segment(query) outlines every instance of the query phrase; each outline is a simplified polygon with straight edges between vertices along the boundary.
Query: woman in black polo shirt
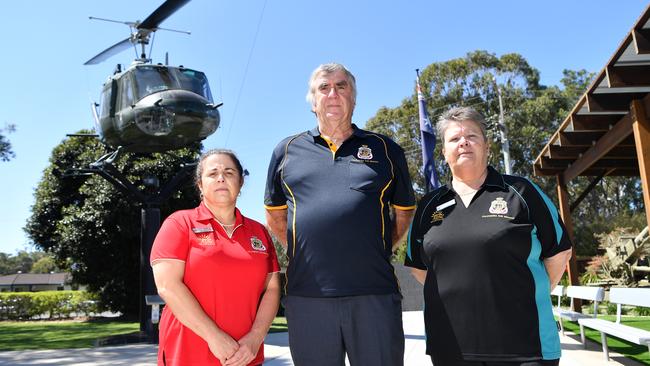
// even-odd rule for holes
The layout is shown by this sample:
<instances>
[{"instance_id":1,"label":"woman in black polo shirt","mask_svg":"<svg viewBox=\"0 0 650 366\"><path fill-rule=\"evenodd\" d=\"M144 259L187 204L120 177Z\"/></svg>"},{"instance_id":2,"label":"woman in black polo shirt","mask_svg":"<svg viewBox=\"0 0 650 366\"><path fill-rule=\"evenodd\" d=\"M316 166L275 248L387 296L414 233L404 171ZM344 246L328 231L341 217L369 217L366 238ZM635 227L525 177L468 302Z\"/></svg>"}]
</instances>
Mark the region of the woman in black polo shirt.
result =
<instances>
[{"instance_id":1,"label":"woman in black polo shirt","mask_svg":"<svg viewBox=\"0 0 650 366\"><path fill-rule=\"evenodd\" d=\"M424 284L425 309L424 313L427 336L427 352L436 366L542 366L558 365L561 351L549 295L551 289L559 282L571 253L571 242L552 202L536 185L525 178L500 174L487 164L489 144L487 138L484 118L471 107L449 109L438 121L437 130L443 141L443 153L453 177L450 183L424 196L419 203L409 234L406 265L413 267L414 276Z\"/></svg>"}]
</instances>

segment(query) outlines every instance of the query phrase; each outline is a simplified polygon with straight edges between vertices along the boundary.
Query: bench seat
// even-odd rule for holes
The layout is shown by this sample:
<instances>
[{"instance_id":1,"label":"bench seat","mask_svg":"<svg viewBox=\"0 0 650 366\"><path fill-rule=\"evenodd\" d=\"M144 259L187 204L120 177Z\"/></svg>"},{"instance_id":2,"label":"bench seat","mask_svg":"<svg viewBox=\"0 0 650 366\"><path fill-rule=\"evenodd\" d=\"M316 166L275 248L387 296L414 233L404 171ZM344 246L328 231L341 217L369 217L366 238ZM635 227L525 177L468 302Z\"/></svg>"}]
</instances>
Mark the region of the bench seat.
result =
<instances>
[{"instance_id":1,"label":"bench seat","mask_svg":"<svg viewBox=\"0 0 650 366\"><path fill-rule=\"evenodd\" d=\"M580 313L573 311L565 309L559 309L555 308L554 310L554 314L559 317L572 321L577 321L580 319L589 318L593 318L593 316L591 315Z\"/></svg>"},{"instance_id":2,"label":"bench seat","mask_svg":"<svg viewBox=\"0 0 650 366\"><path fill-rule=\"evenodd\" d=\"M584 327L592 328L600 332L603 352L606 360L609 360L609 355L607 343L607 334L639 345L643 345L647 346L650 352L650 331L621 324L622 308L622 304L633 306L646 307L650 307L650 288L611 288L609 296L610 303L617 303L616 323L601 319L578 319L581 335L581 340L585 345Z\"/></svg>"},{"instance_id":3,"label":"bench seat","mask_svg":"<svg viewBox=\"0 0 650 366\"><path fill-rule=\"evenodd\" d=\"M554 315L558 317L558 322L562 334L564 334L564 330L563 319L575 322L580 319L595 317L598 312L598 303L603 301L604 297L604 290L602 287L580 286L570 286L565 289L558 285L551 293L551 295L558 296L557 306L553 308ZM574 299L588 300L593 301L593 315L589 315L571 310L574 304ZM563 294L564 290L566 290L566 296L571 297L571 305L569 309L560 308L560 299Z\"/></svg>"},{"instance_id":4,"label":"bench seat","mask_svg":"<svg viewBox=\"0 0 650 366\"><path fill-rule=\"evenodd\" d=\"M578 320L581 327L585 326L622 339L641 345L646 345L650 344L650 331L645 330L602 319L592 318L584 318Z\"/></svg>"}]
</instances>

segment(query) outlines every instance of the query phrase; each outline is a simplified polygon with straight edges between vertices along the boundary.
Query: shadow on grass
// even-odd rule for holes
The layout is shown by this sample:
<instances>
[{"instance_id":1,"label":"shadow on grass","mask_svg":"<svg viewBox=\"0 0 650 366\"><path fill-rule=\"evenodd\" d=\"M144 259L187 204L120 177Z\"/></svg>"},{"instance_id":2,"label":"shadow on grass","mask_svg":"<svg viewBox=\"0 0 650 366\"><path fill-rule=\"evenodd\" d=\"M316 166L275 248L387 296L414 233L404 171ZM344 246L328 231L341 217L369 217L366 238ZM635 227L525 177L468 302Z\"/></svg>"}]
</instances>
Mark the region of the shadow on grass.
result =
<instances>
[{"instance_id":1,"label":"shadow on grass","mask_svg":"<svg viewBox=\"0 0 650 366\"><path fill-rule=\"evenodd\" d=\"M12 350L45 349L80 348L93 347L96 340L102 338L139 332L139 323L135 322L116 321L115 319L91 319L83 321L70 320L66 321L42 321L0 322L0 350L5 351Z\"/></svg>"}]
</instances>

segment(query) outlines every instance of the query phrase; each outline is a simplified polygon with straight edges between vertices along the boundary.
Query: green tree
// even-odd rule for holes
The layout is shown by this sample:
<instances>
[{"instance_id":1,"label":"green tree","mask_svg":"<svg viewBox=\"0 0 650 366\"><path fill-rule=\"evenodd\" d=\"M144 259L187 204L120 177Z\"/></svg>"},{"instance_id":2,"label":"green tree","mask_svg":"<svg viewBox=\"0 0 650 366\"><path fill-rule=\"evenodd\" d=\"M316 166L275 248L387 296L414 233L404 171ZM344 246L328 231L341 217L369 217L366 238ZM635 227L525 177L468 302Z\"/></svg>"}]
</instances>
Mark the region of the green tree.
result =
<instances>
[{"instance_id":1,"label":"green tree","mask_svg":"<svg viewBox=\"0 0 650 366\"><path fill-rule=\"evenodd\" d=\"M0 128L0 161L8 161L12 158L15 157L15 153L12 151L10 142L6 136L6 134L11 133L15 131L15 125L11 124L6 124L4 128Z\"/></svg>"},{"instance_id":2,"label":"green tree","mask_svg":"<svg viewBox=\"0 0 650 366\"><path fill-rule=\"evenodd\" d=\"M39 273L43 274L53 272L58 272L59 270L55 260L52 256L44 256L35 262L32 266L30 273Z\"/></svg>"},{"instance_id":3,"label":"green tree","mask_svg":"<svg viewBox=\"0 0 650 366\"><path fill-rule=\"evenodd\" d=\"M0 275L4 275L12 273L12 265L10 260L10 256L9 254L0 252Z\"/></svg>"},{"instance_id":4,"label":"green tree","mask_svg":"<svg viewBox=\"0 0 650 366\"><path fill-rule=\"evenodd\" d=\"M29 252L21 249L17 254L13 255L5 253L0 253L0 275L13 274L20 272L23 273L27 273L31 272L34 264L47 255L45 253L38 251Z\"/></svg>"},{"instance_id":5,"label":"green tree","mask_svg":"<svg viewBox=\"0 0 650 366\"><path fill-rule=\"evenodd\" d=\"M58 267L69 269L76 283L88 285L89 291L98 293L103 305L112 310L134 315L138 313L139 279L139 258L141 207L133 198L119 190L98 175L70 175L70 169L87 167L107 151L96 139L71 138L64 141L54 149L50 161L35 192L35 202L25 230L36 246L54 255ZM197 143L189 147L164 153L144 154L122 154L113 164L139 189L144 190L143 177L157 177L162 184L172 178L182 165L196 161L201 145ZM193 207L198 204L198 196L193 183L189 180L161 206L161 214L163 218L175 210Z\"/></svg>"},{"instance_id":6,"label":"green tree","mask_svg":"<svg viewBox=\"0 0 650 366\"><path fill-rule=\"evenodd\" d=\"M542 145L548 135L541 132L540 124L547 124L548 120L528 120L528 115L520 113L512 113L520 106L540 93L539 72L528 64L522 56L514 53L499 57L485 51L469 52L465 57L432 64L426 67L420 75L420 83L425 97L430 120L434 123L441 114L453 106L473 106L485 116L490 124L488 137L491 141L490 164L502 170L501 147L496 126L497 118L499 114L498 87L503 97L506 116L505 122L509 130L521 132L509 135L514 173L530 176L530 165L526 163L532 160L530 145ZM393 137L405 150L418 195L423 194L424 183L420 173L421 159L417 96L415 92L398 107L393 109L383 107L368 122L366 127ZM443 181L450 177L447 168L440 159L436 165ZM438 143L435 155L441 157L441 147Z\"/></svg>"}]
</instances>

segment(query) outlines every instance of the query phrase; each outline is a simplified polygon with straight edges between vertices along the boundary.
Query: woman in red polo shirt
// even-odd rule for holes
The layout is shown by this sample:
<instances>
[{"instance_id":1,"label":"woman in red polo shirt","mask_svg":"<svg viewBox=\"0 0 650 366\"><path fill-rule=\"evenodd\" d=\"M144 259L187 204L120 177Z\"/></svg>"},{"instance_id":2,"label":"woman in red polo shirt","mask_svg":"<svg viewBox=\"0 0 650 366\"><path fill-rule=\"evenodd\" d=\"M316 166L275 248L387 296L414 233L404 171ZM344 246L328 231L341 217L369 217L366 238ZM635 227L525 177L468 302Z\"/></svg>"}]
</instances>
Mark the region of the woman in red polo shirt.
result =
<instances>
[{"instance_id":1,"label":"woman in red polo shirt","mask_svg":"<svg viewBox=\"0 0 650 366\"><path fill-rule=\"evenodd\" d=\"M273 244L267 230L259 223L243 216L236 207L236 201L243 183L243 168L234 153L228 150L210 150L201 156L196 173L196 182L203 201L197 208L175 212L164 221L153 245L151 259L155 281L159 294L167 304L161 318L158 365L223 365L232 366L261 365L264 359L263 342L278 308L280 293L278 274L279 268Z\"/></svg>"}]
</instances>

